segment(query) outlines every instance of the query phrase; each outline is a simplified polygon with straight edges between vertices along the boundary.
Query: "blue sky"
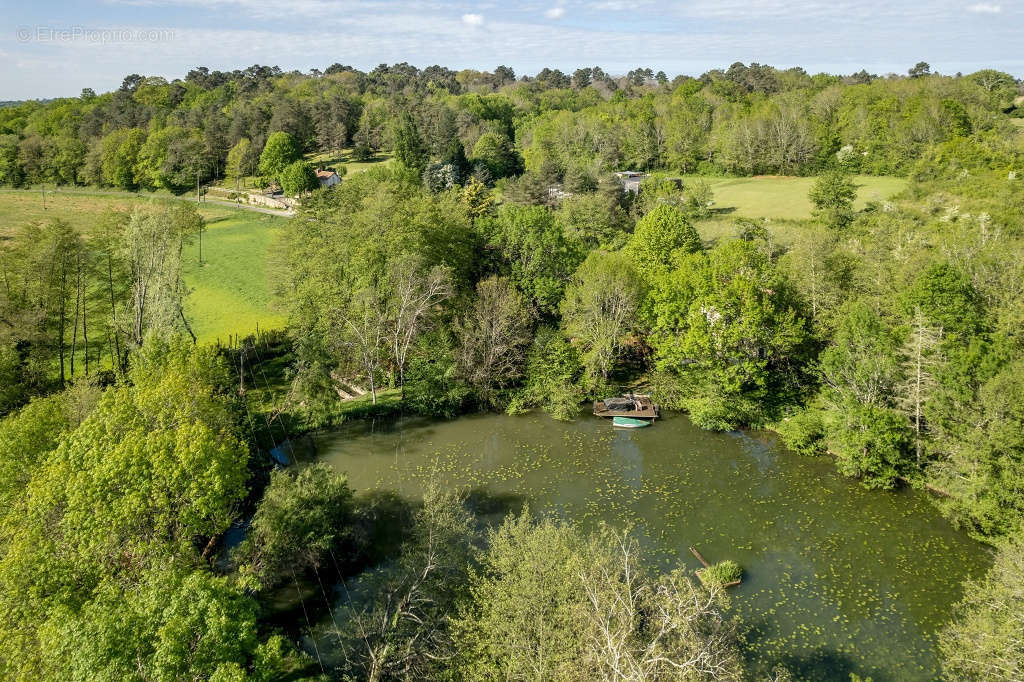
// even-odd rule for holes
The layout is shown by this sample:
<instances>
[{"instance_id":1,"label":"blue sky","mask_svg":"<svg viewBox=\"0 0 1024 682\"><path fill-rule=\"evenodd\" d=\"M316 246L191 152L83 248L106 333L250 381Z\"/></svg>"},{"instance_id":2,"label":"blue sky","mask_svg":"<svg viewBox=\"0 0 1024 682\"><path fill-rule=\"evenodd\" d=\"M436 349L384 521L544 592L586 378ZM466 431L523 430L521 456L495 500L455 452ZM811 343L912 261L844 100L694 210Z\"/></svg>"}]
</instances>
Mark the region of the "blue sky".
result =
<instances>
[{"instance_id":1,"label":"blue sky","mask_svg":"<svg viewBox=\"0 0 1024 682\"><path fill-rule=\"evenodd\" d=\"M433 0L139 0L17 2L4 0L0 34L0 100L77 95L84 86L103 92L117 87L126 73L180 77L197 65L228 71L258 63L305 71L338 62L368 69L382 62L487 69L505 63L520 73L532 73L546 66L570 71L580 66L598 65L614 74L639 66L692 75L737 61L756 61L782 67L800 65L811 71L849 73L864 68L876 73L901 72L922 59L944 74L993 67L1024 77L1024 8L1021 0L933 0L929 2L822 0L693 0L682 2L635 0L480 2L445 2Z\"/></svg>"}]
</instances>

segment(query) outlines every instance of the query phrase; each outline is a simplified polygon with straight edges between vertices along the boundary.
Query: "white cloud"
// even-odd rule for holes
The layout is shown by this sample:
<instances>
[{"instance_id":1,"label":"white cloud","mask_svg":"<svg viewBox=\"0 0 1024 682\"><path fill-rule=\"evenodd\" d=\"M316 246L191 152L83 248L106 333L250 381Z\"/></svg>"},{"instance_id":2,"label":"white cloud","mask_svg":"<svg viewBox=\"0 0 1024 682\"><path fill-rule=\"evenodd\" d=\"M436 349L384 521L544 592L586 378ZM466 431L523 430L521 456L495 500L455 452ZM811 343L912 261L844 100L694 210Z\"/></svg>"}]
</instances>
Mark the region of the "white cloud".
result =
<instances>
[{"instance_id":1,"label":"white cloud","mask_svg":"<svg viewBox=\"0 0 1024 682\"><path fill-rule=\"evenodd\" d=\"M1002 9L1001 5L983 2L971 5L967 7L967 11L974 13L985 14L997 14L1001 13Z\"/></svg>"},{"instance_id":2,"label":"white cloud","mask_svg":"<svg viewBox=\"0 0 1024 682\"><path fill-rule=\"evenodd\" d=\"M479 14L468 13L462 15L462 22L467 25L472 26L480 26L484 23L484 19L483 15Z\"/></svg>"},{"instance_id":3,"label":"white cloud","mask_svg":"<svg viewBox=\"0 0 1024 682\"><path fill-rule=\"evenodd\" d=\"M562 7L553 7L548 9L544 12L544 16L549 19L559 19L565 15L565 9Z\"/></svg>"}]
</instances>

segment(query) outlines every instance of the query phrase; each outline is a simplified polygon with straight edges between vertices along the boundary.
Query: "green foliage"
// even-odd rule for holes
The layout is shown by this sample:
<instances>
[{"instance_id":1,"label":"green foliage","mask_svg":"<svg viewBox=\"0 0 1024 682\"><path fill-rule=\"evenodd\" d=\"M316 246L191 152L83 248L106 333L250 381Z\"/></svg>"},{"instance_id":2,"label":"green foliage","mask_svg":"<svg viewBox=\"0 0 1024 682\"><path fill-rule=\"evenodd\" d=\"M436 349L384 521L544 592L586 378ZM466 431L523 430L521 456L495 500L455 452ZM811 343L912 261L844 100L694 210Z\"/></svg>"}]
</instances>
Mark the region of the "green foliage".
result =
<instances>
[{"instance_id":1,"label":"green foliage","mask_svg":"<svg viewBox=\"0 0 1024 682\"><path fill-rule=\"evenodd\" d=\"M226 368L213 350L182 343L152 342L135 355L127 383L108 389L93 410L83 409L78 395L37 401L3 425L3 437L34 454L3 495L17 513L0 516L0 670L7 679L123 679L130 676L157 679L213 676L223 665L246 665L256 646L255 603L229 578L216 578L200 567L199 549L228 528L246 491L248 451L235 434L236 418ZM82 423L61 421L86 412Z\"/></svg>"},{"instance_id":2,"label":"green foliage","mask_svg":"<svg viewBox=\"0 0 1024 682\"><path fill-rule=\"evenodd\" d=\"M558 420L570 420L579 413L584 391L582 384L583 364L574 346L553 328L543 327L538 332L527 357L525 385L514 397L508 410L512 414L530 407L540 407Z\"/></svg>"},{"instance_id":3,"label":"green foliage","mask_svg":"<svg viewBox=\"0 0 1024 682\"><path fill-rule=\"evenodd\" d=\"M138 128L121 128L104 137L100 143L99 152L101 168L101 179L104 184L116 187L120 189L133 189L136 185L136 176L135 169L139 153L146 139L146 132Z\"/></svg>"},{"instance_id":4,"label":"green foliage","mask_svg":"<svg viewBox=\"0 0 1024 682\"><path fill-rule=\"evenodd\" d=\"M494 217L480 219L476 226L508 271L510 280L527 295L542 313L553 314L563 296L566 281L585 256L581 243L567 236L553 213L543 206L524 207L506 204L499 209Z\"/></svg>"},{"instance_id":5,"label":"green foliage","mask_svg":"<svg viewBox=\"0 0 1024 682\"><path fill-rule=\"evenodd\" d=\"M424 143L414 120L408 115L404 115L401 120L395 133L394 156L396 160L419 174L423 171L429 161L429 152Z\"/></svg>"},{"instance_id":6,"label":"green foliage","mask_svg":"<svg viewBox=\"0 0 1024 682\"><path fill-rule=\"evenodd\" d=\"M255 577L264 589L292 578L311 568L318 568L333 549L343 556L347 553L340 551L346 541L352 510L352 494L343 476L334 473L326 464L318 463L303 468L297 472L277 470L272 473L270 482L257 508L245 540L238 550L236 559L241 565L241 572Z\"/></svg>"},{"instance_id":7,"label":"green foliage","mask_svg":"<svg viewBox=\"0 0 1024 682\"><path fill-rule=\"evenodd\" d=\"M455 351L457 341L448 330L438 330L420 337L413 351L406 374L406 402L413 411L423 415L451 418L461 413L471 394L471 389L459 376Z\"/></svg>"},{"instance_id":8,"label":"green foliage","mask_svg":"<svg viewBox=\"0 0 1024 682\"><path fill-rule=\"evenodd\" d=\"M690 671L694 655L714 664L719 680L741 679L735 624L724 619L720 602L692 583L679 568L656 579L644 570L643 557L634 541L605 529L586 537L568 526L546 518L534 523L525 512L519 517L510 516L488 536L488 549L479 556L479 568L469 576L470 601L454 622L455 638L460 646L456 664L459 676L471 680L504 677L535 680L548 679L580 680L601 679L614 673L625 659L656 678L671 678Z\"/></svg>"},{"instance_id":9,"label":"green foliage","mask_svg":"<svg viewBox=\"0 0 1024 682\"><path fill-rule=\"evenodd\" d=\"M930 323L940 328L945 332L969 336L977 332L982 325L984 318L981 302L971 282L966 275L946 262L938 262L930 265L918 275L906 290L902 293L900 303L905 315L920 311Z\"/></svg>"},{"instance_id":10,"label":"green foliage","mask_svg":"<svg viewBox=\"0 0 1024 682\"><path fill-rule=\"evenodd\" d=\"M264 177L276 178L286 167L302 158L301 149L289 133L280 131L274 133L269 136L261 154L258 166L259 173Z\"/></svg>"},{"instance_id":11,"label":"green foliage","mask_svg":"<svg viewBox=\"0 0 1024 682\"><path fill-rule=\"evenodd\" d=\"M1018 635L1024 628L1024 595L1020 587L1020 577L1024 568L1024 543L1017 537L1006 542L997 552L994 565L986 576L966 583L963 599L956 608L952 623L941 632L938 644L943 657L943 667L946 679L988 681L1016 679L1024 675L1024 648Z\"/></svg>"},{"instance_id":12,"label":"green foliage","mask_svg":"<svg viewBox=\"0 0 1024 682\"><path fill-rule=\"evenodd\" d=\"M499 133L487 132L480 136L474 147L471 160L475 164L481 165L488 173L490 178L494 180L518 174L522 170L521 161L510 140L507 136Z\"/></svg>"},{"instance_id":13,"label":"green foliage","mask_svg":"<svg viewBox=\"0 0 1024 682\"><path fill-rule=\"evenodd\" d=\"M845 228L853 219L853 204L857 194L857 187L850 176L843 171L838 169L826 171L816 180L808 196L814 206L814 215L830 227L837 229Z\"/></svg>"},{"instance_id":14,"label":"green foliage","mask_svg":"<svg viewBox=\"0 0 1024 682\"><path fill-rule=\"evenodd\" d=\"M739 564L732 560L723 560L723 561L713 564L701 570L699 574L700 579L705 585L723 587L728 584L740 580L742 576L743 571Z\"/></svg>"},{"instance_id":15,"label":"green foliage","mask_svg":"<svg viewBox=\"0 0 1024 682\"><path fill-rule=\"evenodd\" d=\"M810 456L823 454L824 448L825 424L821 411L814 408L807 408L799 411L792 415L785 418L773 425L773 429L778 433L786 447L802 455Z\"/></svg>"},{"instance_id":16,"label":"green foliage","mask_svg":"<svg viewBox=\"0 0 1024 682\"><path fill-rule=\"evenodd\" d=\"M567 335L579 345L586 368L585 389L592 390L605 384L617 358L618 352L638 323L638 315L643 295L643 284L630 259L622 252L607 253L594 250L575 272L567 288L561 308L563 323Z\"/></svg>"},{"instance_id":17,"label":"green foliage","mask_svg":"<svg viewBox=\"0 0 1024 682\"><path fill-rule=\"evenodd\" d=\"M295 161L281 170L279 180L283 192L287 195L293 196L319 188L319 181L311 165L303 161Z\"/></svg>"},{"instance_id":18,"label":"green foliage","mask_svg":"<svg viewBox=\"0 0 1024 682\"><path fill-rule=\"evenodd\" d=\"M954 520L987 536L1002 536L1014 532L1024 514L1024 384L1024 361L1018 360L1006 365L978 388L976 400L960 418L967 427L964 433L947 444L947 457L932 466L936 484L951 495L940 500L940 504Z\"/></svg>"},{"instance_id":19,"label":"green foliage","mask_svg":"<svg viewBox=\"0 0 1024 682\"><path fill-rule=\"evenodd\" d=\"M176 126L170 126L151 133L139 150L134 172L136 183L149 189L164 188L176 193L195 188L199 175L207 175L205 153L201 138L197 131L192 131Z\"/></svg>"},{"instance_id":20,"label":"green foliage","mask_svg":"<svg viewBox=\"0 0 1024 682\"><path fill-rule=\"evenodd\" d=\"M667 404L685 407L698 424L720 430L744 423L759 423L771 418L771 412L796 398L804 381L804 370L812 349L803 304L787 281L756 246L743 240L724 242L706 254L696 253L680 258L675 269L652 285L650 308L651 343L656 365L677 388L666 391Z\"/></svg>"},{"instance_id":21,"label":"green foliage","mask_svg":"<svg viewBox=\"0 0 1024 682\"><path fill-rule=\"evenodd\" d=\"M632 259L641 275L648 278L667 272L678 255L692 254L701 251L703 247L700 236L687 220L684 214L678 207L668 204L658 204L636 224L634 232L626 246L626 251Z\"/></svg>"},{"instance_id":22,"label":"green foliage","mask_svg":"<svg viewBox=\"0 0 1024 682\"><path fill-rule=\"evenodd\" d=\"M838 470L845 475L862 479L866 486L872 488L893 488L898 477L908 472L912 464L907 452L911 442L909 424L906 417L894 409L861 403L849 402L827 415L825 423L828 430L827 442L829 451L835 455Z\"/></svg>"}]
</instances>

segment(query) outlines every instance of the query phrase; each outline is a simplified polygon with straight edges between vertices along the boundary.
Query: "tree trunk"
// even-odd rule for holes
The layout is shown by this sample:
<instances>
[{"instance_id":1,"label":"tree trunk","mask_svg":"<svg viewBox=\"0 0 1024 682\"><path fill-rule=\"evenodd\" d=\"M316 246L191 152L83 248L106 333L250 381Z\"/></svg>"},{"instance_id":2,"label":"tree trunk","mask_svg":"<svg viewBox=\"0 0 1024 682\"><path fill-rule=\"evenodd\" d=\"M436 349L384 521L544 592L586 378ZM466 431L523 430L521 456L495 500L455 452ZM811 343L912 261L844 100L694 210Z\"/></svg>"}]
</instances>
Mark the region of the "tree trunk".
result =
<instances>
[{"instance_id":1,"label":"tree trunk","mask_svg":"<svg viewBox=\"0 0 1024 682\"><path fill-rule=\"evenodd\" d=\"M112 264L112 257L108 253L108 284L111 308L111 328L113 332L113 348L116 352L116 356L112 355L113 366L119 373L123 373L124 368L120 361L121 353L117 324L116 303L113 283Z\"/></svg>"},{"instance_id":2,"label":"tree trunk","mask_svg":"<svg viewBox=\"0 0 1024 682\"><path fill-rule=\"evenodd\" d=\"M77 340L79 323L82 300L82 294L81 267L79 262L77 278L74 324L72 344L70 360L70 374L73 381L75 373L75 358L77 350Z\"/></svg>"}]
</instances>

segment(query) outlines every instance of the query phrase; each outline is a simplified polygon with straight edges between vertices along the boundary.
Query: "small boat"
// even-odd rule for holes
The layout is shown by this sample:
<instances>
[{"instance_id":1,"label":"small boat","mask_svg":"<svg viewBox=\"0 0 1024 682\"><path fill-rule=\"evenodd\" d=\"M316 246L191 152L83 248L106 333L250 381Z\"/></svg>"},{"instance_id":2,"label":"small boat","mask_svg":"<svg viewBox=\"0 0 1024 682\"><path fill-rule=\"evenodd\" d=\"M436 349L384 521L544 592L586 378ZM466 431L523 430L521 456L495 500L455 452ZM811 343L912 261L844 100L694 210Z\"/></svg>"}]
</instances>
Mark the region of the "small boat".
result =
<instances>
[{"instance_id":1,"label":"small boat","mask_svg":"<svg viewBox=\"0 0 1024 682\"><path fill-rule=\"evenodd\" d=\"M613 426L625 428L639 428L646 427L651 425L651 421L647 420L621 416L614 416L612 420Z\"/></svg>"}]
</instances>

